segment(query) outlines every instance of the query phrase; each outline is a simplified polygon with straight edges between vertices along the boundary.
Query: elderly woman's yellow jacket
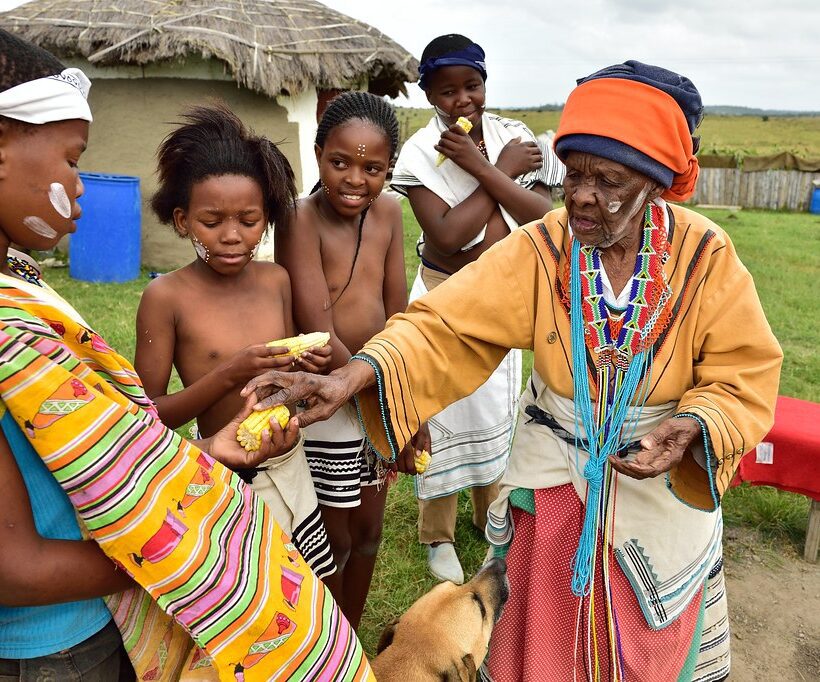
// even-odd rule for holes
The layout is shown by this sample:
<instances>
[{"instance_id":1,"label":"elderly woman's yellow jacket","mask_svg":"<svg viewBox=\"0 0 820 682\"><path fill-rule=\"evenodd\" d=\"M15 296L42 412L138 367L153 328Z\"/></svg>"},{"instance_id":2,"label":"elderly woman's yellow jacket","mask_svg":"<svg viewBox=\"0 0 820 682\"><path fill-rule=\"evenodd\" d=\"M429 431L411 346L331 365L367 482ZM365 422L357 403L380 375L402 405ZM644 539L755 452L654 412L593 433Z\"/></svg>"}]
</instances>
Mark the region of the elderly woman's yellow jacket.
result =
<instances>
[{"instance_id":1,"label":"elderly woman's yellow jacket","mask_svg":"<svg viewBox=\"0 0 820 682\"><path fill-rule=\"evenodd\" d=\"M534 349L534 368L552 392L570 399L573 393L569 314L564 304L562 279L569 250L566 210L558 209L506 237L471 264L388 322L386 330L368 343L360 354L376 368L377 386L359 395L360 412L369 440L382 456L392 459L417 430L420 423L482 384L511 347ZM677 401L677 412L697 415L707 430L707 467L699 465L689 453L668 477L675 495L696 508L713 509L730 482L742 455L759 442L772 426L782 354L763 313L751 276L740 261L726 232L706 218L686 208L669 205L671 257L664 267L673 292L672 319L654 346L654 366L647 406Z\"/></svg>"}]
</instances>

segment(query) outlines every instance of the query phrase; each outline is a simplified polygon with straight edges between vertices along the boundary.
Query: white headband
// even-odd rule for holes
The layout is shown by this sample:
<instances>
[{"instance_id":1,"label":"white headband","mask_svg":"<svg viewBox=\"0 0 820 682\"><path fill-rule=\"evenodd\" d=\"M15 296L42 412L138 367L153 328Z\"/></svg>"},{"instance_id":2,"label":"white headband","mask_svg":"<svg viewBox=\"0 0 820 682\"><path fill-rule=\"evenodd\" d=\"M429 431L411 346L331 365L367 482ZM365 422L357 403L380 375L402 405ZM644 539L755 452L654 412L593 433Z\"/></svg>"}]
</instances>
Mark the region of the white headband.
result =
<instances>
[{"instance_id":1,"label":"white headband","mask_svg":"<svg viewBox=\"0 0 820 682\"><path fill-rule=\"evenodd\" d=\"M87 98L91 83L82 71L76 68L67 68L61 74L29 81L13 87L0 93L0 115L17 120L33 124L40 124L75 119L81 119L89 122L93 121Z\"/></svg>"}]
</instances>

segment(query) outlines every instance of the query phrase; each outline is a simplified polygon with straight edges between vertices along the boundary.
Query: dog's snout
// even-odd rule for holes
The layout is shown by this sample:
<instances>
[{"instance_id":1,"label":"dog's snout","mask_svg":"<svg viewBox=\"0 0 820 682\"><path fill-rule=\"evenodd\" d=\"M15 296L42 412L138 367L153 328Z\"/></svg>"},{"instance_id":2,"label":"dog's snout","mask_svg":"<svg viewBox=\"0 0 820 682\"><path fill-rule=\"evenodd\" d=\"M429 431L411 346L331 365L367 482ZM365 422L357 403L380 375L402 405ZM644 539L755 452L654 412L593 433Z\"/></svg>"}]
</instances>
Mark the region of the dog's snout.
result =
<instances>
[{"instance_id":1,"label":"dog's snout","mask_svg":"<svg viewBox=\"0 0 820 682\"><path fill-rule=\"evenodd\" d=\"M502 558L493 558L484 565L481 569L490 572L496 572L505 576L507 568L506 565L506 561Z\"/></svg>"},{"instance_id":2,"label":"dog's snout","mask_svg":"<svg viewBox=\"0 0 820 682\"><path fill-rule=\"evenodd\" d=\"M507 574L506 560L499 558L493 558L483 565L477 577L480 577L490 582L492 586L492 592L496 601L496 620L500 617L500 613L509 597L510 589Z\"/></svg>"}]
</instances>

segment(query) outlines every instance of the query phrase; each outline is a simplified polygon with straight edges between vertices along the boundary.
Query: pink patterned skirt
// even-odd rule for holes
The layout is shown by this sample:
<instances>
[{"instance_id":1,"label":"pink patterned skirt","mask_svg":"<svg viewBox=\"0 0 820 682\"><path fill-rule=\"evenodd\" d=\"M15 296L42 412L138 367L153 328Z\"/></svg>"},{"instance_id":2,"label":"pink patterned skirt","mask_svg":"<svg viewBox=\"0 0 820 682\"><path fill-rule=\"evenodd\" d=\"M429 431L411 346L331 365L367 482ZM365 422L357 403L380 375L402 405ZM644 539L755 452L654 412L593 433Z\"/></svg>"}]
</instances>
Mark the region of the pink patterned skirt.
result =
<instances>
[{"instance_id":1,"label":"pink patterned skirt","mask_svg":"<svg viewBox=\"0 0 820 682\"><path fill-rule=\"evenodd\" d=\"M632 680L643 682L675 682L683 668L696 632L702 595L694 599L680 617L662 630L653 630L647 624L627 578L613 557L610 564L612 598L618 624L623 675L616 676L610 654L601 565L596 566L594 632L588 626L588 597L581 602L571 591L572 564L583 520L583 506L571 484L534 491L536 515L513 507L515 534L507 559L511 596L494 631L490 647L489 669L493 682L595 681Z\"/></svg>"}]
</instances>

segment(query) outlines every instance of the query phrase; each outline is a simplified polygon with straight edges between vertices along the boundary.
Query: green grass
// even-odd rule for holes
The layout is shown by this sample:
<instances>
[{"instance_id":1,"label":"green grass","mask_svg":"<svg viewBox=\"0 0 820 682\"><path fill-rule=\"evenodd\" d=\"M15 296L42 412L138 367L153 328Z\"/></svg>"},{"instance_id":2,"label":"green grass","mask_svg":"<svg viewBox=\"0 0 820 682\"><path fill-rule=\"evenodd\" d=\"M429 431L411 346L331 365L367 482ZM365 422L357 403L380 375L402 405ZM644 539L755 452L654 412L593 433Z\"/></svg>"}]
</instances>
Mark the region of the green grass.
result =
<instances>
[{"instance_id":1,"label":"green grass","mask_svg":"<svg viewBox=\"0 0 820 682\"><path fill-rule=\"evenodd\" d=\"M769 117L767 121L758 116L711 116L707 114L697 132L701 137L701 153L733 154L740 156L762 156L788 151L802 157L820 157L820 116L786 117ZM549 130L557 130L561 112L531 110L492 110L503 116L523 121L536 135ZM397 112L401 134L403 140L428 123L432 115L432 109L399 108Z\"/></svg>"},{"instance_id":2,"label":"green grass","mask_svg":"<svg viewBox=\"0 0 820 682\"><path fill-rule=\"evenodd\" d=\"M820 402L820 354L815 350L820 334L820 304L813 290L820 267L820 217L814 215L743 210L733 214L726 211L703 211L729 232L744 262L755 277L757 288L770 322L785 351L781 393ZM426 570L425 552L416 539L417 508L410 478L403 477L389 492L383 543L360 632L365 649L372 654L383 625L401 613L435 582ZM138 280L123 284L89 284L69 279L66 269L50 269L45 276L56 289L65 295L110 343L127 357L133 358L135 313L141 292L149 280L144 272ZM760 529L773 543L787 543L796 550L802 544L806 527L808 499L769 488L755 488L745 485L729 491L724 499L724 514L727 525ZM487 546L472 526L468 495L460 494L456 541L466 574L472 574L483 561ZM403 202L407 275L411 285L418 263L414 246L420 230L407 202ZM525 375L529 373L530 354L525 357Z\"/></svg>"}]
</instances>

